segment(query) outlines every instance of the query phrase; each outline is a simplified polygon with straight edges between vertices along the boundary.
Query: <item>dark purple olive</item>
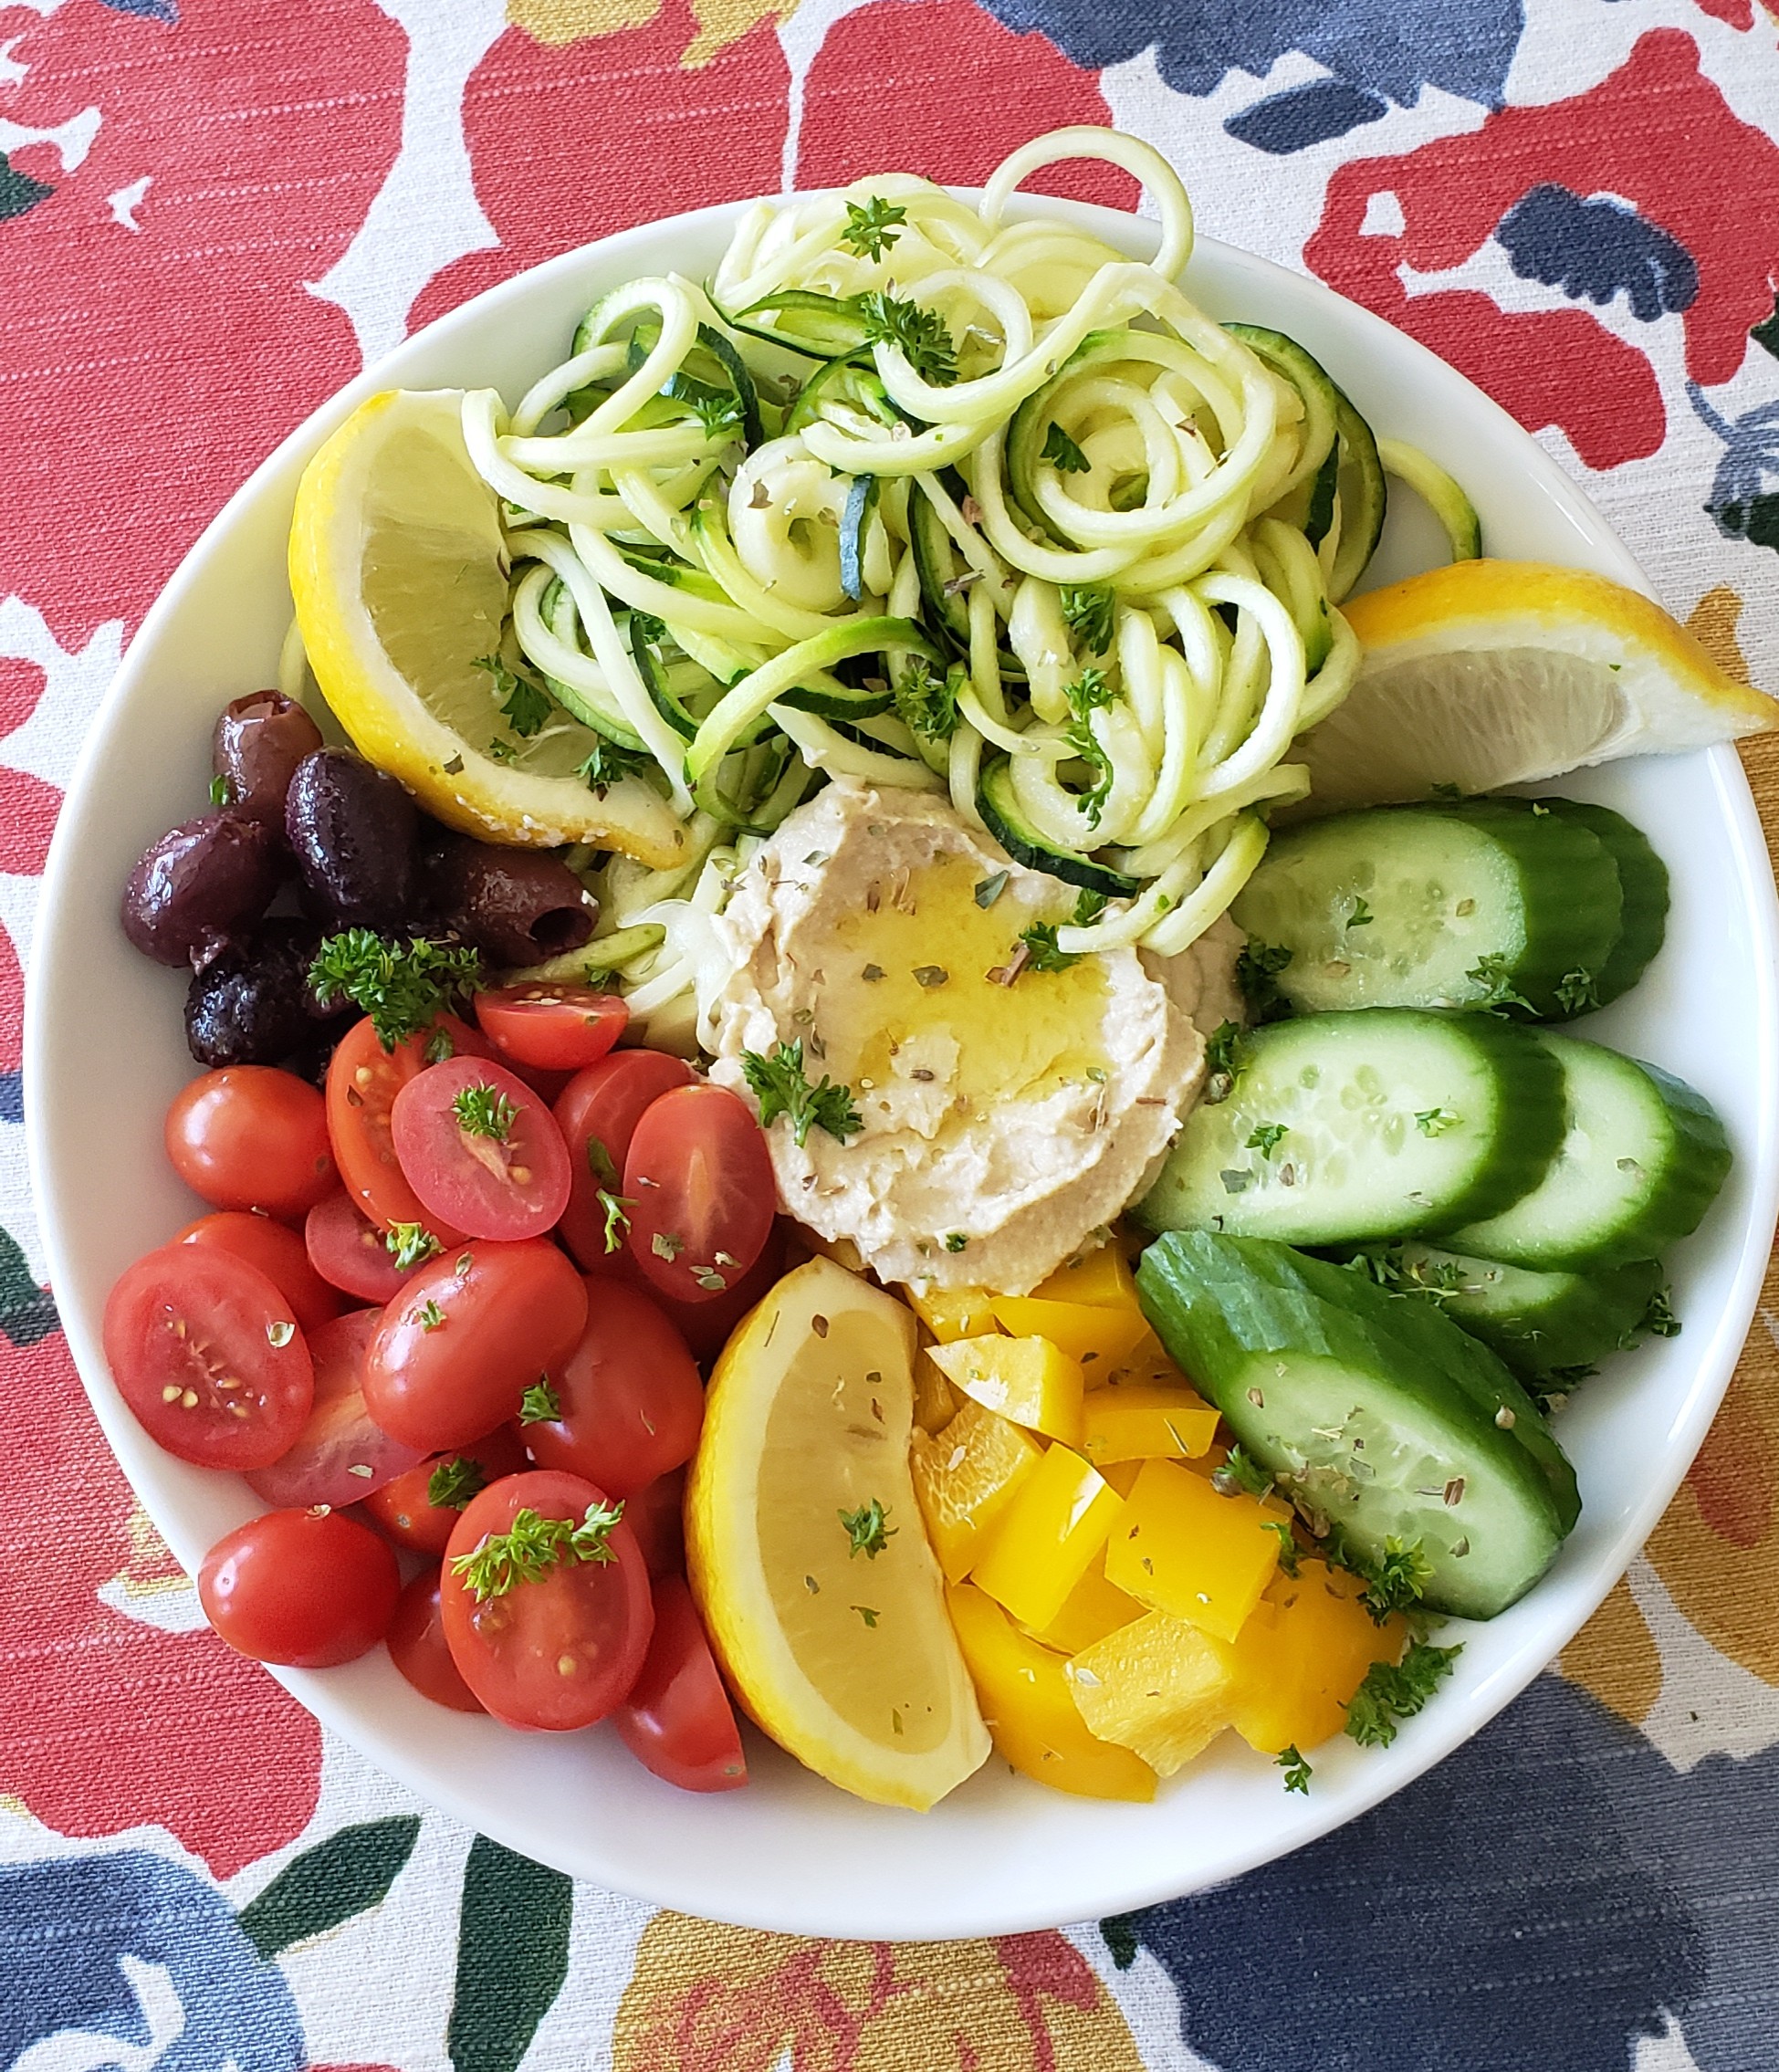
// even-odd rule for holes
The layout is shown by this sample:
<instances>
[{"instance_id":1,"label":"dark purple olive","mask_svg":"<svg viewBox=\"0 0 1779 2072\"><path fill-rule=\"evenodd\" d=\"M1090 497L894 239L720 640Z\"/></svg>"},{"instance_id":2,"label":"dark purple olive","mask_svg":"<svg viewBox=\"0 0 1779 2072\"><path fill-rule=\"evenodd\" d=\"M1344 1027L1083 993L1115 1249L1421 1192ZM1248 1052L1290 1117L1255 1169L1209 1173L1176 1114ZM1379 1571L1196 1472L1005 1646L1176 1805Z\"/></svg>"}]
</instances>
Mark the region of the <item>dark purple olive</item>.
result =
<instances>
[{"instance_id":1,"label":"dark purple olive","mask_svg":"<svg viewBox=\"0 0 1779 2072\"><path fill-rule=\"evenodd\" d=\"M233 700L217 718L213 737L213 770L227 785L227 801L235 811L282 828L289 781L301 760L323 746L320 730L301 706L272 688Z\"/></svg>"},{"instance_id":2,"label":"dark purple olive","mask_svg":"<svg viewBox=\"0 0 1779 2072\"><path fill-rule=\"evenodd\" d=\"M428 900L440 919L497 967L522 968L579 947L591 938L598 914L597 903L570 871L554 857L536 851L492 845L459 836L447 836L428 856Z\"/></svg>"},{"instance_id":3,"label":"dark purple olive","mask_svg":"<svg viewBox=\"0 0 1779 2072\"><path fill-rule=\"evenodd\" d=\"M185 1010L188 1044L194 1056L208 1066L277 1063L315 1042L335 1037L358 1010L322 1007L309 985L309 968L320 941L319 930L300 919L275 918L263 922L241 947L225 952L193 978Z\"/></svg>"},{"instance_id":4,"label":"dark purple olive","mask_svg":"<svg viewBox=\"0 0 1779 2072\"><path fill-rule=\"evenodd\" d=\"M346 748L321 748L302 759L290 780L286 804L285 831L307 884L339 925L393 930L407 922L413 895L417 812L410 796L396 780Z\"/></svg>"},{"instance_id":5,"label":"dark purple olive","mask_svg":"<svg viewBox=\"0 0 1779 2072\"><path fill-rule=\"evenodd\" d=\"M169 832L146 850L127 879L121 907L122 926L131 943L152 959L172 967L187 963L200 971L263 914L278 887L280 855L276 832L264 822L226 809L213 810Z\"/></svg>"}]
</instances>

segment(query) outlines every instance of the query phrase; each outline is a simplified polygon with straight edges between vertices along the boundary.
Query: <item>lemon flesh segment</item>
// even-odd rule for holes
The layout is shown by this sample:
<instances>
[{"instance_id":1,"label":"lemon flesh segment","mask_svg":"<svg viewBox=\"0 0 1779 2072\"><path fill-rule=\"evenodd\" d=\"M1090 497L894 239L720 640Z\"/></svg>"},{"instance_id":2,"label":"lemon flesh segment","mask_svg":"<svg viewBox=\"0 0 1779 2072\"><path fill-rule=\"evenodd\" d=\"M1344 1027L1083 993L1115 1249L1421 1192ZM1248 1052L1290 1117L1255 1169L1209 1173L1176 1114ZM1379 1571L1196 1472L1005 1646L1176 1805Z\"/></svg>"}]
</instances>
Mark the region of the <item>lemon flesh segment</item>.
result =
<instances>
[{"instance_id":1,"label":"lemon flesh segment","mask_svg":"<svg viewBox=\"0 0 1779 2072\"><path fill-rule=\"evenodd\" d=\"M595 794L577 773L601 738L558 706L532 737L513 734L491 674L476 662L498 654L508 597L508 557L497 498L473 468L461 432L459 391L395 392L370 398L330 436L307 466L297 491L289 545L289 572L299 630L320 691L360 752L401 780L433 816L469 834L510 845L551 846L578 842L621 849L660 869L681 860L686 836L666 801L640 779L629 777ZM497 741L510 760L489 753Z\"/></svg>"},{"instance_id":2,"label":"lemon flesh segment","mask_svg":"<svg viewBox=\"0 0 1779 2072\"><path fill-rule=\"evenodd\" d=\"M940 1572L926 1539L908 1468L916 1326L906 1308L831 1261L817 1257L785 1277L751 1314L718 1360L685 1498L688 1573L714 1648L733 1690L757 1724L806 1765L842 1789L876 1803L926 1810L980 1766L990 1745L945 1606ZM842 1514L858 1517L881 1505L888 1536L859 1551Z\"/></svg>"},{"instance_id":3,"label":"lemon flesh segment","mask_svg":"<svg viewBox=\"0 0 1779 2072\"><path fill-rule=\"evenodd\" d=\"M1596 574L1539 564L1481 560L1460 562L1347 601L1343 609L1364 650L1359 675L1345 703L1296 745L1311 770L1315 808L1427 799L1437 785L1454 785L1466 793L1546 780L1577 768L1633 755L1681 751L1727 740L1779 725L1779 704L1726 675L1692 635L1648 598Z\"/></svg>"}]
</instances>

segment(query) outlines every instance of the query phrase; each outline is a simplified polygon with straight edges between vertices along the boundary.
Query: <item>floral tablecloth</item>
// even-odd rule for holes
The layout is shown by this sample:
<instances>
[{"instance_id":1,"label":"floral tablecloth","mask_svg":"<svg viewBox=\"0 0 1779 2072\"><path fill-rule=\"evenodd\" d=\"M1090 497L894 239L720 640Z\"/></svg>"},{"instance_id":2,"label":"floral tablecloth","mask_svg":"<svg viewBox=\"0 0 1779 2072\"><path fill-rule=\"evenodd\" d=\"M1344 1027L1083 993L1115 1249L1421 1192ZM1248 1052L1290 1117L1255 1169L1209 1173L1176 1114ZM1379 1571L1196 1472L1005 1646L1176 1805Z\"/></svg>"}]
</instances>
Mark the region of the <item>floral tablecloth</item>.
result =
<instances>
[{"instance_id":1,"label":"floral tablecloth","mask_svg":"<svg viewBox=\"0 0 1779 2072\"><path fill-rule=\"evenodd\" d=\"M1129 1917L998 1941L894 1947L785 1940L658 1913L542 1869L455 1826L385 1781L204 1631L192 1593L121 1482L84 1402L45 1291L19 1127L20 978L46 846L81 732L144 608L224 497L305 413L408 330L561 248L649 217L745 194L842 181L887 163L973 183L1014 142L1060 121L1113 121L1173 155L1211 233L1315 274L1430 344L1532 427L1609 514L1675 610L1728 667L1779 685L1779 32L1771 0L0 0L0 2072L395 2067L402 2072L1774 2072L1779 2028L1779 1283L1710 1440L1647 1553L1559 1665L1462 1753L1366 1820L1235 1886ZM1749 758L1772 827L1779 822L1779 755ZM1074 170L1070 190L1125 202L1128 181Z\"/></svg>"}]
</instances>

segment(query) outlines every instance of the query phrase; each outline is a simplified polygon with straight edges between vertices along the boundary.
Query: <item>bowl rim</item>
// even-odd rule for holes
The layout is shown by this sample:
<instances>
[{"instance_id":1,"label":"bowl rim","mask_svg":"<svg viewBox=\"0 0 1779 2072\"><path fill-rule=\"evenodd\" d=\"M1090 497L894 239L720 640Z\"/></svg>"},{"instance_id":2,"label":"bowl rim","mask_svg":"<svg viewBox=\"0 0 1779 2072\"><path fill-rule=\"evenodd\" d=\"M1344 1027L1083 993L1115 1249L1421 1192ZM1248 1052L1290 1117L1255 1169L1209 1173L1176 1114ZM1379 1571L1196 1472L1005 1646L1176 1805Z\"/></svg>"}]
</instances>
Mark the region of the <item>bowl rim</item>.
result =
<instances>
[{"instance_id":1,"label":"bowl rim","mask_svg":"<svg viewBox=\"0 0 1779 2072\"><path fill-rule=\"evenodd\" d=\"M1458 1703L1428 1708L1412 1738L1378 1752L1352 1784L1292 1801L1290 1834L1236 1849L1182 1876L1161 1871L1058 1905L1041 1899L958 1913L936 1898L928 1919L886 1920L865 1902L841 1920L832 1904L724 1908L714 1917L773 1931L897 1941L1029 1931L1162 1902L1230 1879L1311 1844L1406 1787L1476 1734L1551 1664L1617 1584L1673 1498L1725 1394L1754 1316L1779 1209L1779 896L1753 792L1732 746L1703 750L1754 953L1753 988L1763 1055L1749 1146L1750 1209L1740 1228L1719 1234L1719 1249L1737 1249L1733 1277L1661 1446L1662 1465L1576 1585L1552 1642L1526 1644ZM92 718L70 778L42 878L26 976L23 1079L28 1168L52 1289L65 1282L79 1240L58 1214L46 1064L55 1041L48 971L68 950L59 919L80 870L70 809L96 780L118 713L131 700L166 625L205 579L208 560L278 473L309 453L366 397L400 383L398 369L423 341L439 341L588 265L737 220L759 200L803 203L829 189L730 201L630 226L515 274L413 333L332 393L271 450L202 530L145 614ZM1425 346L1317 278L1214 238L1197 238L1198 253L1314 293L1360 352L1367 347L1464 383L1478 424L1500 438L1571 524L1592 560L1630 587L1653 595L1648 578L1572 477L1499 405ZM537 1834L494 1805L446 1784L327 1674L271 1668L271 1674L323 1725L430 1805L528 1856L538 1854ZM96 1318L71 1309L61 1315L70 1354L115 1460L175 1552L190 1535L158 1514L131 1466L131 1455L152 1449L110 1382ZM653 1904L704 1912L692 1878L658 1878L633 1851L622 1864L559 1863L559 1867ZM1156 224L1126 212L1043 194L1019 194L1010 214L1060 213L1126 251L1154 246ZM954 194L974 201L981 190L955 186Z\"/></svg>"}]
</instances>

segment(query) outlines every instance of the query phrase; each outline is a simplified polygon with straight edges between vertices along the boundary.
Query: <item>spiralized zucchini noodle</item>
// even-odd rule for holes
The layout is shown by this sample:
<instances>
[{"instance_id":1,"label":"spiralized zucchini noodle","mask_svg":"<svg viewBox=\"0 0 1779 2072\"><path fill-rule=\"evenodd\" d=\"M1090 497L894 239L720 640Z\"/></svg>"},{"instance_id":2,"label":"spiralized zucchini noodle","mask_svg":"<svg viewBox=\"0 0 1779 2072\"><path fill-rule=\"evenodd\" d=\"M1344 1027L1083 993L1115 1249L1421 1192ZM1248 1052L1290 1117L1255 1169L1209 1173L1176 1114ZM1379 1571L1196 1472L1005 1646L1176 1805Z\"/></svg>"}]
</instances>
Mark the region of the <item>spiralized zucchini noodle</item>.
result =
<instances>
[{"instance_id":1,"label":"spiralized zucchini noodle","mask_svg":"<svg viewBox=\"0 0 1779 2072\"><path fill-rule=\"evenodd\" d=\"M1077 895L1056 939L1067 954L1132 944L1165 955L1184 951L1228 906L1266 849L1266 811L1308 790L1291 743L1340 703L1356 674L1358 647L1338 608L1376 547L1385 503L1376 445L1358 413L1305 351L1275 332L1212 321L1176 285L1193 248L1189 198L1165 159L1137 140L1082 127L1039 138L1004 161L975 205L911 174L867 178L839 193L749 209L710 280L638 278L603 298L579 326L570 354L508 410L493 389L466 395L462 422L471 458L504 503L514 575L504 660L602 738L585 777L596 789L643 772L688 829L687 863L663 874L615 857L598 874L610 928L638 932L619 976L640 1016L689 1015L721 958L709 921L758 842L830 776L936 794ZM1078 156L1108 160L1139 179L1161 223L1155 260L1135 262L1069 220L1008 209L1016 188L1048 163Z\"/></svg>"}]
</instances>

